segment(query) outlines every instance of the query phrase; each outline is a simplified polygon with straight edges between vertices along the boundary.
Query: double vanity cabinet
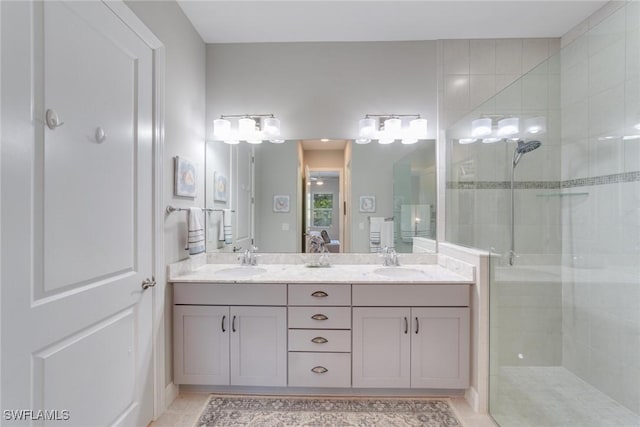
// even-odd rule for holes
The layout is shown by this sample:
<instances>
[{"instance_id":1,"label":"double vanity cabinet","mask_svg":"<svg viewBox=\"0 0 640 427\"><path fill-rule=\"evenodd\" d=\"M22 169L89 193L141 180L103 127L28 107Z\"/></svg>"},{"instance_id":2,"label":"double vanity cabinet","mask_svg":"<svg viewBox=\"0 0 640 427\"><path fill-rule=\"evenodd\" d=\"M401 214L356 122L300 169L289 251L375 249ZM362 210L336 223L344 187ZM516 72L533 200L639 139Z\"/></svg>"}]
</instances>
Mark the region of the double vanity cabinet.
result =
<instances>
[{"instance_id":1,"label":"double vanity cabinet","mask_svg":"<svg viewBox=\"0 0 640 427\"><path fill-rule=\"evenodd\" d=\"M469 283L391 282L387 280L376 283L370 281L364 282L336 283L180 282L174 283L174 382L178 384L225 386L277 386L281 387L466 389L469 382Z\"/></svg>"}]
</instances>

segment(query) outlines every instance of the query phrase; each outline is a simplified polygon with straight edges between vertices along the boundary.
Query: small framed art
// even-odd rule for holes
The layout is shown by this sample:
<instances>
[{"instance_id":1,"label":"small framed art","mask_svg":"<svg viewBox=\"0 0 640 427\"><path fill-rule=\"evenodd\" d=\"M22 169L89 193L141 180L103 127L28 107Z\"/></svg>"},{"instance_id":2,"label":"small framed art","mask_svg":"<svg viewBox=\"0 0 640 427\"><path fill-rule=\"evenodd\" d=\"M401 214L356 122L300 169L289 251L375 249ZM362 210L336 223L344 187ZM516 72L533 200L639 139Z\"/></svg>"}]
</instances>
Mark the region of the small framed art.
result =
<instances>
[{"instance_id":1,"label":"small framed art","mask_svg":"<svg viewBox=\"0 0 640 427\"><path fill-rule=\"evenodd\" d=\"M213 184L214 192L214 201L221 202L227 202L228 198L228 184L226 176L218 172L214 172L214 186Z\"/></svg>"},{"instance_id":2,"label":"small framed art","mask_svg":"<svg viewBox=\"0 0 640 427\"><path fill-rule=\"evenodd\" d=\"M376 211L376 200L375 196L360 196L359 201L359 211L361 212L372 213Z\"/></svg>"},{"instance_id":3,"label":"small framed art","mask_svg":"<svg viewBox=\"0 0 640 427\"><path fill-rule=\"evenodd\" d=\"M290 195L273 195L273 211L277 213L285 213L290 211Z\"/></svg>"},{"instance_id":4,"label":"small framed art","mask_svg":"<svg viewBox=\"0 0 640 427\"><path fill-rule=\"evenodd\" d=\"M174 194L177 196L189 197L196 198L196 170L195 165L192 161L176 156L174 165L175 173L175 177Z\"/></svg>"}]
</instances>

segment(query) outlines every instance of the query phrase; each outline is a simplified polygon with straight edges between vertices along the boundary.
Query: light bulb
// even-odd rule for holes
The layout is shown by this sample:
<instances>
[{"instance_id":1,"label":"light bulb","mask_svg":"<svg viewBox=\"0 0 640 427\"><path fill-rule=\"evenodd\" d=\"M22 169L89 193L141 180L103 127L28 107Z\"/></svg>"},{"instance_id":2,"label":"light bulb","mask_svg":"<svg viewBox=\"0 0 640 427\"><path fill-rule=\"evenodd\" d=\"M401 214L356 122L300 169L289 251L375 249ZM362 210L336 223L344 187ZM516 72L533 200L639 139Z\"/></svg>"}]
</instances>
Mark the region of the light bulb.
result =
<instances>
[{"instance_id":1,"label":"light bulb","mask_svg":"<svg viewBox=\"0 0 640 427\"><path fill-rule=\"evenodd\" d=\"M262 123L263 125L263 131L266 137L271 138L276 137L280 135L280 120L273 117L269 117L264 119Z\"/></svg>"},{"instance_id":2,"label":"light bulb","mask_svg":"<svg viewBox=\"0 0 640 427\"><path fill-rule=\"evenodd\" d=\"M544 133L546 130L546 121L544 117L535 117L529 118L524 120L524 128L526 132L533 135L538 134Z\"/></svg>"},{"instance_id":3,"label":"light bulb","mask_svg":"<svg viewBox=\"0 0 640 427\"><path fill-rule=\"evenodd\" d=\"M419 139L423 139L427 138L427 131L428 129L427 124L427 120L418 118L410 121L409 126L409 131L413 138Z\"/></svg>"},{"instance_id":4,"label":"light bulb","mask_svg":"<svg viewBox=\"0 0 640 427\"><path fill-rule=\"evenodd\" d=\"M367 144L371 142L371 139L369 138L357 138L356 140L355 138L355 143L358 144Z\"/></svg>"},{"instance_id":5,"label":"light bulb","mask_svg":"<svg viewBox=\"0 0 640 427\"><path fill-rule=\"evenodd\" d=\"M222 141L226 144L232 145L236 145L240 143L240 141L236 139L227 139Z\"/></svg>"},{"instance_id":6,"label":"light bulb","mask_svg":"<svg viewBox=\"0 0 640 427\"><path fill-rule=\"evenodd\" d=\"M472 131L471 133L473 137L482 137L491 134L492 130L492 122L491 118L480 118L472 121Z\"/></svg>"},{"instance_id":7,"label":"light bulb","mask_svg":"<svg viewBox=\"0 0 640 427\"><path fill-rule=\"evenodd\" d=\"M255 122L253 119L245 117L238 120L238 126L240 137L240 139L246 140L251 137L251 135L255 132L256 126Z\"/></svg>"},{"instance_id":8,"label":"light bulb","mask_svg":"<svg viewBox=\"0 0 640 427\"><path fill-rule=\"evenodd\" d=\"M459 144L469 144L474 143L478 140L474 138L462 138L458 140Z\"/></svg>"},{"instance_id":9,"label":"light bulb","mask_svg":"<svg viewBox=\"0 0 640 427\"><path fill-rule=\"evenodd\" d=\"M213 121L214 129L214 136L220 140L224 140L228 138L231 131L231 124L229 120L223 119L217 119Z\"/></svg>"},{"instance_id":10,"label":"light bulb","mask_svg":"<svg viewBox=\"0 0 640 427\"><path fill-rule=\"evenodd\" d=\"M517 134L519 131L519 118L515 117L506 118L498 121L498 136L507 136Z\"/></svg>"},{"instance_id":11,"label":"light bulb","mask_svg":"<svg viewBox=\"0 0 640 427\"><path fill-rule=\"evenodd\" d=\"M497 142L501 140L500 138L490 137L491 138L486 138L482 139L482 142L485 143L493 143Z\"/></svg>"},{"instance_id":12,"label":"light bulb","mask_svg":"<svg viewBox=\"0 0 640 427\"><path fill-rule=\"evenodd\" d=\"M376 129L376 119L370 118L367 118L359 120L359 134L358 134L361 139L371 139L375 135Z\"/></svg>"},{"instance_id":13,"label":"light bulb","mask_svg":"<svg viewBox=\"0 0 640 427\"><path fill-rule=\"evenodd\" d=\"M384 130L386 134L387 134L389 138L398 139L401 137L402 123L399 118L389 118L384 123Z\"/></svg>"}]
</instances>

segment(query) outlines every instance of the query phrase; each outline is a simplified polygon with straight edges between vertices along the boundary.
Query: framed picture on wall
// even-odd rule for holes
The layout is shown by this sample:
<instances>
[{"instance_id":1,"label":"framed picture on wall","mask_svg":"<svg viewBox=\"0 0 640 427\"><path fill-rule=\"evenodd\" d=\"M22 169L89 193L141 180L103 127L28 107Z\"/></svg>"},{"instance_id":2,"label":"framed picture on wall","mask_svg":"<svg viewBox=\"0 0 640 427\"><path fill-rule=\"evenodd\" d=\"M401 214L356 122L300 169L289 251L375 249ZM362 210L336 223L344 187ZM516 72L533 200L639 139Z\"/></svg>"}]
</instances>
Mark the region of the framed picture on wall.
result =
<instances>
[{"instance_id":1,"label":"framed picture on wall","mask_svg":"<svg viewBox=\"0 0 640 427\"><path fill-rule=\"evenodd\" d=\"M290 195L273 195L273 212L280 213L285 213L290 212Z\"/></svg>"},{"instance_id":2,"label":"framed picture on wall","mask_svg":"<svg viewBox=\"0 0 640 427\"><path fill-rule=\"evenodd\" d=\"M214 172L214 186L213 184L214 192L214 201L219 202L227 202L228 198L228 184L226 176L218 172Z\"/></svg>"},{"instance_id":3,"label":"framed picture on wall","mask_svg":"<svg viewBox=\"0 0 640 427\"><path fill-rule=\"evenodd\" d=\"M359 212L361 212L372 213L376 211L376 200L375 196L360 196L359 201Z\"/></svg>"},{"instance_id":4,"label":"framed picture on wall","mask_svg":"<svg viewBox=\"0 0 640 427\"><path fill-rule=\"evenodd\" d=\"M174 165L175 172L174 189L174 194L177 196L189 197L196 198L196 171L195 164L191 161L176 155Z\"/></svg>"}]
</instances>

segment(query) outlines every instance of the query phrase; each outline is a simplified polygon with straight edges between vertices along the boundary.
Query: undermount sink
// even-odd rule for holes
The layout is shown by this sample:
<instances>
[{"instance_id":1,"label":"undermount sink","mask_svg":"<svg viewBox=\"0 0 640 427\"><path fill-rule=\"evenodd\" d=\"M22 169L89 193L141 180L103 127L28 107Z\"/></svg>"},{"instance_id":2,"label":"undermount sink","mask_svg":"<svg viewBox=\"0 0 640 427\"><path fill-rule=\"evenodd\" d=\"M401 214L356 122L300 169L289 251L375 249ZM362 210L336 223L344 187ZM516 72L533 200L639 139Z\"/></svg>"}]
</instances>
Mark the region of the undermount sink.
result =
<instances>
[{"instance_id":1,"label":"undermount sink","mask_svg":"<svg viewBox=\"0 0 640 427\"><path fill-rule=\"evenodd\" d=\"M241 266L237 267L232 267L223 269L218 271L214 273L215 277L220 278L235 279L242 278L246 278L261 274L266 272L267 270L263 268L259 267L247 266Z\"/></svg>"},{"instance_id":2,"label":"undermount sink","mask_svg":"<svg viewBox=\"0 0 640 427\"><path fill-rule=\"evenodd\" d=\"M382 268L379 268L373 271L376 274L384 276L391 278L414 278L417 276L422 276L424 275L423 271L416 269L412 268L396 267L386 267Z\"/></svg>"}]
</instances>

